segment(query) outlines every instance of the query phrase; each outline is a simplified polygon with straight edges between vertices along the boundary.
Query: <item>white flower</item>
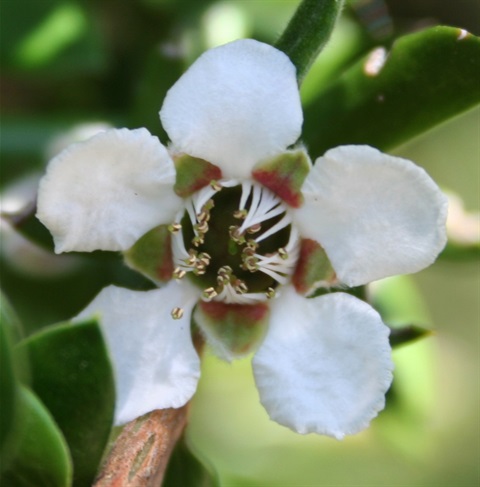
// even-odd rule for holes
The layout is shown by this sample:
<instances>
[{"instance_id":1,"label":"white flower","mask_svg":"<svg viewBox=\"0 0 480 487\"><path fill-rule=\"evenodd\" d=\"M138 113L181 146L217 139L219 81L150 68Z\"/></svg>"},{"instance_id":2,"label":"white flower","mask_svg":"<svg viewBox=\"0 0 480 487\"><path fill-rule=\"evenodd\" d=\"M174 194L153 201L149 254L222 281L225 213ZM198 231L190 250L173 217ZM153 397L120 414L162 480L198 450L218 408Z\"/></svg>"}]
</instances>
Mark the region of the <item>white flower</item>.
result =
<instances>
[{"instance_id":1,"label":"white flower","mask_svg":"<svg viewBox=\"0 0 480 487\"><path fill-rule=\"evenodd\" d=\"M301 135L302 115L294 67L286 55L270 46L251 40L240 40L209 51L199 58L170 90L159 115L173 143L169 150L145 130L109 130L67 149L51 161L39 190L38 217L52 231L57 252L70 251L115 250L128 251L145 233L162 224L171 224L175 281L149 292L136 292L111 286L103 290L80 316L101 312L103 328L112 357L117 381L116 421L121 424L154 409L183 406L194 393L200 373L199 359L191 342L190 322L192 315L217 353L228 360L250 349L250 341L260 344L252 362L261 401L272 419L301 433L317 432L338 438L363 430L382 408L393 375L387 329L376 311L364 302L342 291L308 299L297 291L310 294L317 286L334 284L356 286L391 275L417 271L431 264L445 244L446 200L426 173L409 161L385 155L367 146L344 146L329 151L311 167L302 149L286 151ZM178 165L187 156L183 177L205 163L203 174L220 176L180 198L173 157ZM293 194L301 169L306 177L300 193ZM285 174L279 166L285 162L296 169Z\"/></svg>"}]
</instances>

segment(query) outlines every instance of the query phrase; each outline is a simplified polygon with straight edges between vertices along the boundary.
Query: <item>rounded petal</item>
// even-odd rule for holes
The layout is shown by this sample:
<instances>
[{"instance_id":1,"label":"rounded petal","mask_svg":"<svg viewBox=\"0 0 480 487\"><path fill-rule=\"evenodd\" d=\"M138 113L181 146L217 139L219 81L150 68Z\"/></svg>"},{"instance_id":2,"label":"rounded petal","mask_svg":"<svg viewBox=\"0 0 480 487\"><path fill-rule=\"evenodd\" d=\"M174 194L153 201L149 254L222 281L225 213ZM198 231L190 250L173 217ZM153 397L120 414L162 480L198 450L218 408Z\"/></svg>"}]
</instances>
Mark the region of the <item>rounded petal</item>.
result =
<instances>
[{"instance_id":1,"label":"rounded petal","mask_svg":"<svg viewBox=\"0 0 480 487\"><path fill-rule=\"evenodd\" d=\"M303 121L295 67L284 53L266 44L247 39L237 41L209 50L199 58L168 92L160 113L161 120L176 149L192 156L199 157L221 167L225 177L249 177L252 168L259 160L283 150L298 139Z\"/></svg>"},{"instance_id":2,"label":"rounded petal","mask_svg":"<svg viewBox=\"0 0 480 487\"><path fill-rule=\"evenodd\" d=\"M302 187L306 203L294 215L303 237L314 239L324 247L340 281L350 286L355 286L393 275L417 272L433 262L446 243L445 225L447 212L447 199L424 170L407 160L387 155L367 146L343 146L329 151L317 161Z\"/></svg>"},{"instance_id":3,"label":"rounded petal","mask_svg":"<svg viewBox=\"0 0 480 487\"><path fill-rule=\"evenodd\" d=\"M37 216L53 235L57 254L65 251L126 250L146 232L159 224L171 222L181 203L173 191L175 176L174 166L166 150L157 139L145 129L112 129L98 134L86 141L71 145L50 161L47 171L39 186Z\"/></svg>"},{"instance_id":4,"label":"rounded petal","mask_svg":"<svg viewBox=\"0 0 480 487\"><path fill-rule=\"evenodd\" d=\"M384 406L384 396L391 383L393 369L388 338L389 331L376 311L364 302L344 293L336 293L308 300L295 293L294 288L286 288L280 299L272 303L271 327L264 342L253 359L253 370L262 403L273 420L302 434L313 433L328 435L340 439L345 435L354 434L366 428L370 422Z\"/></svg>"},{"instance_id":5,"label":"rounded petal","mask_svg":"<svg viewBox=\"0 0 480 487\"><path fill-rule=\"evenodd\" d=\"M85 318L96 313L100 314L101 326L111 355L116 381L117 397L115 417L116 424L123 424L153 410L173 407L178 408L185 404L195 392L200 374L200 361L191 341L190 326L191 313L199 294L189 286L173 281L163 288L144 292L138 292L112 286L103 289L92 302L77 318ZM171 310L175 307L181 307L184 311L183 318L176 320L171 317Z\"/></svg>"}]
</instances>

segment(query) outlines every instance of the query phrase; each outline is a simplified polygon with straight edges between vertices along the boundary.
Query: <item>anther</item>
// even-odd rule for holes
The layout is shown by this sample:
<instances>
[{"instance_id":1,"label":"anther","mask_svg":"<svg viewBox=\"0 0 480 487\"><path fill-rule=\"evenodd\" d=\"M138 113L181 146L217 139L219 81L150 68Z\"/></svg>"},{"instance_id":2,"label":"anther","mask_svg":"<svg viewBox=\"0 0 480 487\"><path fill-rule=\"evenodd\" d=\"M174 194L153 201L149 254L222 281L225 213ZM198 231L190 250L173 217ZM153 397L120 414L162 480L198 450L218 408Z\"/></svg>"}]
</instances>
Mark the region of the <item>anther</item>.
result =
<instances>
[{"instance_id":1,"label":"anther","mask_svg":"<svg viewBox=\"0 0 480 487\"><path fill-rule=\"evenodd\" d=\"M236 243L240 244L244 244L246 240L245 239L244 235L240 234L239 227L233 225L229 227L229 234L231 239Z\"/></svg>"},{"instance_id":2,"label":"anther","mask_svg":"<svg viewBox=\"0 0 480 487\"><path fill-rule=\"evenodd\" d=\"M276 295L276 291L271 287L270 287L266 290L265 294L268 299L272 299Z\"/></svg>"},{"instance_id":3,"label":"anther","mask_svg":"<svg viewBox=\"0 0 480 487\"><path fill-rule=\"evenodd\" d=\"M204 243L204 239L202 234L202 236L198 235L199 236L195 236L192 240L192 244L196 247L197 247Z\"/></svg>"},{"instance_id":4,"label":"anther","mask_svg":"<svg viewBox=\"0 0 480 487\"><path fill-rule=\"evenodd\" d=\"M174 223L168 226L168 229L172 234L176 234L181 230L182 226L180 223Z\"/></svg>"},{"instance_id":5,"label":"anther","mask_svg":"<svg viewBox=\"0 0 480 487\"><path fill-rule=\"evenodd\" d=\"M207 211L203 210L198 214L197 213L196 217L199 223L208 222L210 219L210 213Z\"/></svg>"},{"instance_id":6,"label":"anther","mask_svg":"<svg viewBox=\"0 0 480 487\"><path fill-rule=\"evenodd\" d=\"M278 251L278 253L280 257L282 260L286 260L288 259L288 255L287 251L283 248L279 248Z\"/></svg>"},{"instance_id":7,"label":"anther","mask_svg":"<svg viewBox=\"0 0 480 487\"><path fill-rule=\"evenodd\" d=\"M218 295L218 294L214 288L212 287L208 287L210 288L206 288L203 292L203 296L204 298L209 300L212 299Z\"/></svg>"},{"instance_id":8,"label":"anther","mask_svg":"<svg viewBox=\"0 0 480 487\"><path fill-rule=\"evenodd\" d=\"M172 318L176 320L180 319L183 317L184 311L182 308L176 307L172 309L171 314Z\"/></svg>"},{"instance_id":9,"label":"anther","mask_svg":"<svg viewBox=\"0 0 480 487\"><path fill-rule=\"evenodd\" d=\"M182 268L177 267L173 272L172 276L173 276L174 279L181 279L186 275L186 271L181 269Z\"/></svg>"},{"instance_id":10,"label":"anther","mask_svg":"<svg viewBox=\"0 0 480 487\"><path fill-rule=\"evenodd\" d=\"M212 189L218 192L219 191L223 188L222 187L216 180L212 180L211 182L210 180L210 185Z\"/></svg>"},{"instance_id":11,"label":"anther","mask_svg":"<svg viewBox=\"0 0 480 487\"><path fill-rule=\"evenodd\" d=\"M233 213L234 218L239 219L245 219L248 214L248 211L245 209L239 210L241 209L237 210Z\"/></svg>"},{"instance_id":12,"label":"anther","mask_svg":"<svg viewBox=\"0 0 480 487\"><path fill-rule=\"evenodd\" d=\"M246 284L243 280L238 279L234 282L233 286L235 291L240 294L244 294L248 292L248 288Z\"/></svg>"},{"instance_id":13,"label":"anther","mask_svg":"<svg viewBox=\"0 0 480 487\"><path fill-rule=\"evenodd\" d=\"M202 213L203 211L208 213L210 210L214 208L215 204L213 199L209 199L203 206L202 209Z\"/></svg>"},{"instance_id":14,"label":"anther","mask_svg":"<svg viewBox=\"0 0 480 487\"><path fill-rule=\"evenodd\" d=\"M243 260L243 268L251 272L256 272L259 268L258 263L258 259L252 255L248 256L246 256Z\"/></svg>"},{"instance_id":15,"label":"anther","mask_svg":"<svg viewBox=\"0 0 480 487\"><path fill-rule=\"evenodd\" d=\"M198 233L204 234L208 232L209 227L207 221L203 221L193 227L195 228L193 229L197 230Z\"/></svg>"},{"instance_id":16,"label":"anther","mask_svg":"<svg viewBox=\"0 0 480 487\"><path fill-rule=\"evenodd\" d=\"M258 223L254 225L253 225L247 229L247 232L251 234L257 233L257 232L261 230L261 225L262 224Z\"/></svg>"},{"instance_id":17,"label":"anther","mask_svg":"<svg viewBox=\"0 0 480 487\"><path fill-rule=\"evenodd\" d=\"M208 253L205 252L203 252L198 255L198 260L203 264L206 266L210 265L211 257Z\"/></svg>"}]
</instances>

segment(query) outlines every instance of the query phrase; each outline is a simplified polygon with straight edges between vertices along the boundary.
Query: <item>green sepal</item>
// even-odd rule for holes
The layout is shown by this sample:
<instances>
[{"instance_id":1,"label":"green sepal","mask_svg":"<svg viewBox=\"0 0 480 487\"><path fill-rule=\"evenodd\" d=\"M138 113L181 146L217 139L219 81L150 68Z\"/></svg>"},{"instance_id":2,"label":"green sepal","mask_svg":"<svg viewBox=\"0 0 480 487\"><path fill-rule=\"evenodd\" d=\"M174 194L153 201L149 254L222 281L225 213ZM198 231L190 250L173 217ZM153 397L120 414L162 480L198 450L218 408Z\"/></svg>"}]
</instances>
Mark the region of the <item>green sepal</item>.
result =
<instances>
[{"instance_id":1,"label":"green sepal","mask_svg":"<svg viewBox=\"0 0 480 487\"><path fill-rule=\"evenodd\" d=\"M433 331L419 327L415 325L409 325L407 326L391 328L389 339L392 348L402 345L410 343L419 339L427 337L431 335Z\"/></svg>"},{"instance_id":2,"label":"green sepal","mask_svg":"<svg viewBox=\"0 0 480 487\"><path fill-rule=\"evenodd\" d=\"M299 208L303 202L303 196L301 192L301 188L311 168L311 162L308 156L304 150L296 150L294 151L289 151L263 161L256 165L252 173L252 177L261 184L269 189L286 203L295 208Z\"/></svg>"},{"instance_id":3,"label":"green sepal","mask_svg":"<svg viewBox=\"0 0 480 487\"><path fill-rule=\"evenodd\" d=\"M298 293L308 296L320 287L328 288L336 283L336 274L325 251L318 242L311 239L302 239L299 258L295 272L292 278L292 282Z\"/></svg>"},{"instance_id":4,"label":"green sepal","mask_svg":"<svg viewBox=\"0 0 480 487\"><path fill-rule=\"evenodd\" d=\"M322 155L327 149L344 144L368 144L383 150L393 148L444 121L480 103L480 84L477 79L480 68L480 39L457 28L436 27L399 38L393 45L382 66L381 51L371 53L347 70L330 86L318 94L315 100L306 107L303 135L311 154ZM377 56L379 64L375 67L372 56Z\"/></svg>"},{"instance_id":5,"label":"green sepal","mask_svg":"<svg viewBox=\"0 0 480 487\"><path fill-rule=\"evenodd\" d=\"M252 305L230 304L213 301L208 302L200 301L194 312L194 319L201 330L206 336L208 342L219 356L228 360L245 356L257 348L263 339L267 329L269 314L269 307L267 303L260 303Z\"/></svg>"},{"instance_id":6,"label":"green sepal","mask_svg":"<svg viewBox=\"0 0 480 487\"><path fill-rule=\"evenodd\" d=\"M17 440L14 451L5 469L0 476L0 485L7 487L30 487L34 486L49 487L69 487L72 482L72 464L67 444L60 430L49 412L35 394L22 385L19 389L19 396L18 413L20 417L20 421L16 423L15 433Z\"/></svg>"},{"instance_id":7,"label":"green sepal","mask_svg":"<svg viewBox=\"0 0 480 487\"><path fill-rule=\"evenodd\" d=\"M221 168L202 159L193 157L186 154L174 157L174 161L176 169L176 181L174 186L174 190L179 197L187 197L206 186L212 181L220 180L222 176Z\"/></svg>"},{"instance_id":8,"label":"green sepal","mask_svg":"<svg viewBox=\"0 0 480 487\"><path fill-rule=\"evenodd\" d=\"M306 74L320 52L325 46L329 39L343 6L344 0L303 0L296 11L285 30L274 46L288 55L297 69L297 77L299 84Z\"/></svg>"},{"instance_id":9,"label":"green sepal","mask_svg":"<svg viewBox=\"0 0 480 487\"><path fill-rule=\"evenodd\" d=\"M176 445L171 455L162 485L164 487L176 487L180 486L185 487L220 487L220 482L218 476L211 465L206 462L203 458L199 459L197 454L193 453L184 436Z\"/></svg>"},{"instance_id":10,"label":"green sepal","mask_svg":"<svg viewBox=\"0 0 480 487\"><path fill-rule=\"evenodd\" d=\"M156 283L169 281L172 277L173 269L173 259L171 243L171 234L167 225L160 225L151 230L144 235L128 250L124 254L125 263L131 268L141 273Z\"/></svg>"},{"instance_id":11,"label":"green sepal","mask_svg":"<svg viewBox=\"0 0 480 487\"><path fill-rule=\"evenodd\" d=\"M74 325L66 323L47 328L19 343L15 350L17 354L28 359L30 365L29 378L31 387L51 413L62 432L69 446L74 466L74 485L79 487L92 484L111 430L113 419L115 396L113 373L108 354L98 322L92 319Z\"/></svg>"}]
</instances>

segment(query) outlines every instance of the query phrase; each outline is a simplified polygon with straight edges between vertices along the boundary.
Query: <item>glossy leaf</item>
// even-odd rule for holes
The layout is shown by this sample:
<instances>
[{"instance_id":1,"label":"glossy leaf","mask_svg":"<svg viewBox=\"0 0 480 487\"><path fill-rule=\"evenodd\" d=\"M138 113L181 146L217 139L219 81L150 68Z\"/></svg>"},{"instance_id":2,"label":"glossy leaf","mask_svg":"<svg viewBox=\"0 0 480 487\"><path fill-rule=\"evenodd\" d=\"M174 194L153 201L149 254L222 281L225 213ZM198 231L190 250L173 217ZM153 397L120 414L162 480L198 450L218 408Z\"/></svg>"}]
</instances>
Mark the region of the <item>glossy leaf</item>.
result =
<instances>
[{"instance_id":1,"label":"glossy leaf","mask_svg":"<svg viewBox=\"0 0 480 487\"><path fill-rule=\"evenodd\" d=\"M312 156L322 155L327 149L344 144L368 144L383 150L392 148L452 117L480 103L480 84L477 79L480 69L480 39L458 28L436 27L405 36L396 41L389 52L376 50L350 68L332 84L320 93L305 111L304 139Z\"/></svg>"},{"instance_id":2,"label":"glossy leaf","mask_svg":"<svg viewBox=\"0 0 480 487\"><path fill-rule=\"evenodd\" d=\"M7 487L67 487L71 485L72 467L67 445L61 432L48 411L34 394L25 387L21 387L19 397L19 413L21 419L15 432L18 442L15 452L5 471L1 474L0 485Z\"/></svg>"},{"instance_id":3,"label":"glossy leaf","mask_svg":"<svg viewBox=\"0 0 480 487\"><path fill-rule=\"evenodd\" d=\"M168 466L162 486L165 487L220 487L220 483L217 474L213 472L213 468L202 459L202 461L192 452L185 439L181 439L177 444L170 458Z\"/></svg>"},{"instance_id":4,"label":"glossy leaf","mask_svg":"<svg viewBox=\"0 0 480 487\"><path fill-rule=\"evenodd\" d=\"M306 74L314 61L329 39L343 5L343 0L303 0L288 25L284 32L274 46L287 54L297 69L297 78L300 82Z\"/></svg>"},{"instance_id":5,"label":"glossy leaf","mask_svg":"<svg viewBox=\"0 0 480 487\"><path fill-rule=\"evenodd\" d=\"M16 352L26 354L30 363L30 385L49 410L62 431L70 448L74 466L74 485L79 486L90 485L95 475L108 438L113 420L115 394L112 369L102 335L97 322L90 320L76 325L62 324L42 331L19 344Z\"/></svg>"}]
</instances>

